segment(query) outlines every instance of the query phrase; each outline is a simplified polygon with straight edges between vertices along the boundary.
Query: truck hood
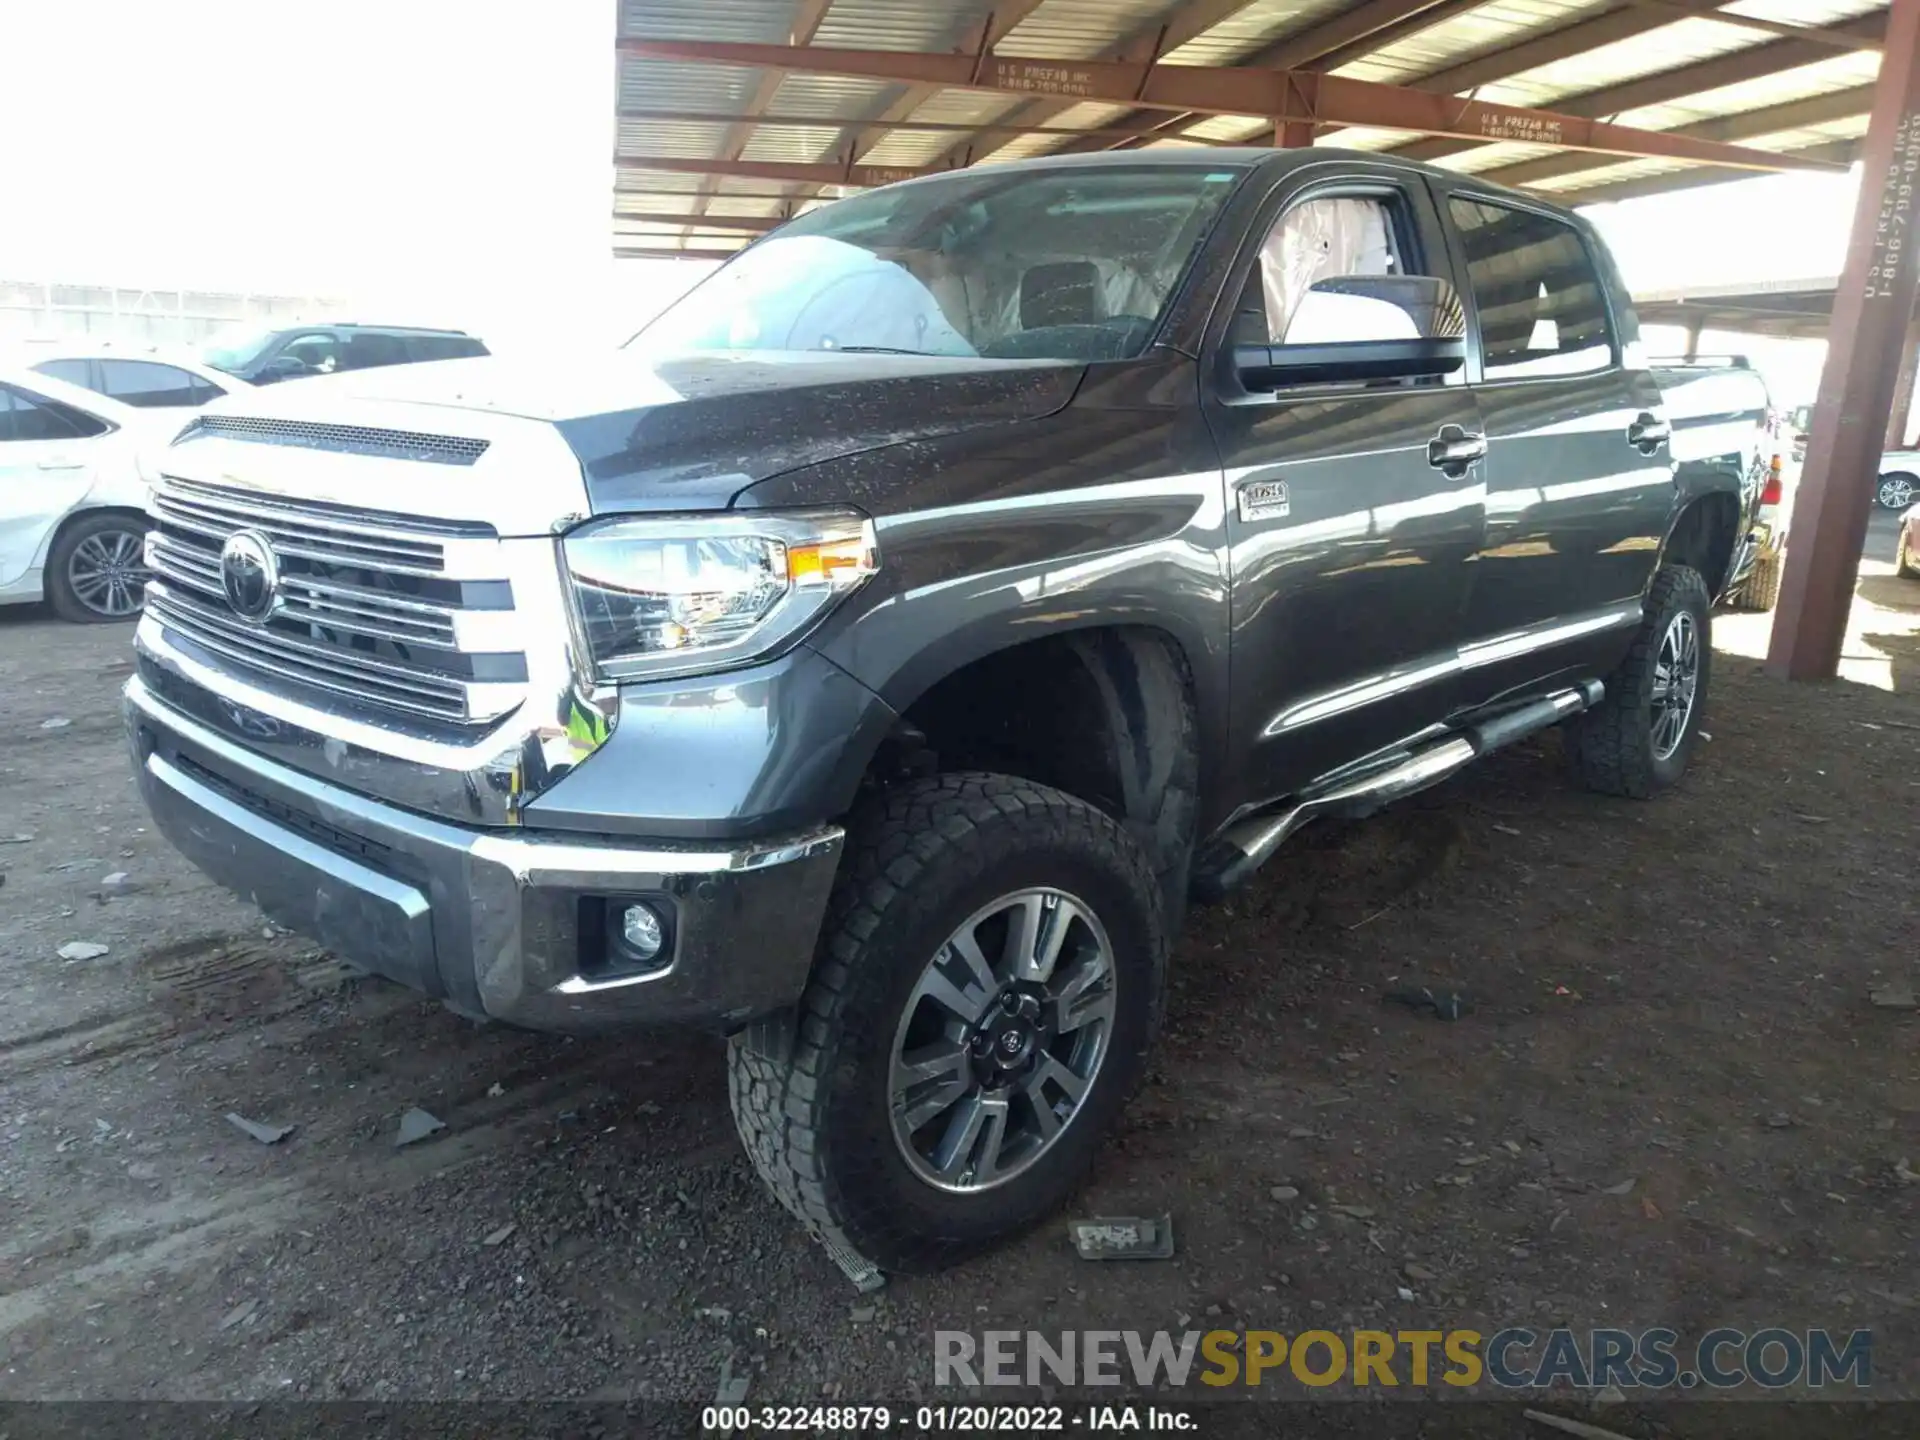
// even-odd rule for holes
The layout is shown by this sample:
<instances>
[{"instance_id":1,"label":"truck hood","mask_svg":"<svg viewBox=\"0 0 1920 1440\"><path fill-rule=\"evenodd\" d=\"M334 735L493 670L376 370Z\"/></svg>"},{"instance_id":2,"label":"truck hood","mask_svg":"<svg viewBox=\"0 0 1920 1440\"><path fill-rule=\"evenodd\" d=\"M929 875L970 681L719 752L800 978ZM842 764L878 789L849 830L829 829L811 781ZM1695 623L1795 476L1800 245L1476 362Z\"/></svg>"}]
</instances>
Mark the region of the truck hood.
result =
<instances>
[{"instance_id":1,"label":"truck hood","mask_svg":"<svg viewBox=\"0 0 1920 1440\"><path fill-rule=\"evenodd\" d=\"M742 489L771 476L869 449L964 429L1046 416L1068 404L1085 369L1081 364L838 352L712 352L666 355L621 351L590 359L545 363L493 357L406 366L291 382L275 389L300 390L310 403L327 393L345 400L437 408L443 412L436 424L422 414L420 429L456 429L459 422L448 410L480 411L547 422L557 429L580 463L593 513L724 508Z\"/></svg>"}]
</instances>

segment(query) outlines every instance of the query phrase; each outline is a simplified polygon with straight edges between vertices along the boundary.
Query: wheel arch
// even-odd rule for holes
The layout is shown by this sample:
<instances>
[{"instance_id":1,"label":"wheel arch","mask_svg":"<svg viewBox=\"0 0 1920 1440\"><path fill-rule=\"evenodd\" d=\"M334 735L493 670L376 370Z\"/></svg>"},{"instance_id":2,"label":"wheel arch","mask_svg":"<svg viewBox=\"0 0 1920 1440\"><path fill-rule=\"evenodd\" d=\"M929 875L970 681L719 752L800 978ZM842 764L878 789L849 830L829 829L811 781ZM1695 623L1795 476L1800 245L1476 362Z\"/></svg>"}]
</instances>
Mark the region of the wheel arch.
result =
<instances>
[{"instance_id":1,"label":"wheel arch","mask_svg":"<svg viewBox=\"0 0 1920 1440\"><path fill-rule=\"evenodd\" d=\"M1698 571L1705 581L1711 598L1718 599L1734 577L1734 564L1738 546L1741 511L1739 497L1728 489L1711 489L1691 496L1676 511L1661 546L1656 571L1669 565L1684 564Z\"/></svg>"},{"instance_id":2,"label":"wheel arch","mask_svg":"<svg viewBox=\"0 0 1920 1440\"><path fill-rule=\"evenodd\" d=\"M105 516L123 516L137 521L143 531L151 526L151 517L139 507L121 504L106 504L90 505L82 502L63 516L47 533L33 562L42 572L43 599L50 601L53 578L51 559L62 540L79 525L93 519Z\"/></svg>"},{"instance_id":3,"label":"wheel arch","mask_svg":"<svg viewBox=\"0 0 1920 1440\"><path fill-rule=\"evenodd\" d=\"M1074 794L1119 819L1148 850L1176 918L1184 900L1201 790L1201 702L1191 653L1170 628L1148 623L1107 622L1073 626L1034 638L1003 635L1000 646L944 651L953 663L925 675L912 694L889 698L902 720L868 763L867 777L884 783L890 774L928 768L982 770L1015 775Z\"/></svg>"}]
</instances>

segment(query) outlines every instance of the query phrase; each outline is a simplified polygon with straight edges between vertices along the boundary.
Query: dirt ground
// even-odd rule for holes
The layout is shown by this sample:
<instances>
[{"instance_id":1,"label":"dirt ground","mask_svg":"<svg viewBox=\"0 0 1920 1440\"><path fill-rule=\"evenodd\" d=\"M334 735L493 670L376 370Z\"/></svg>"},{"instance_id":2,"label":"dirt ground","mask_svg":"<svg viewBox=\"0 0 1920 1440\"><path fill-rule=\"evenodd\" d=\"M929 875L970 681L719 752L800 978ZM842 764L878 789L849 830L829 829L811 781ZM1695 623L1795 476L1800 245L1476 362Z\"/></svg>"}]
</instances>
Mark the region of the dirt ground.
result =
<instances>
[{"instance_id":1,"label":"dirt ground","mask_svg":"<svg viewBox=\"0 0 1920 1440\"><path fill-rule=\"evenodd\" d=\"M1179 1254L1165 1263L1090 1265L1075 1258L1058 1223L952 1274L858 1295L759 1189L731 1132L718 1041L676 1036L574 1041L487 1028L345 970L204 881L145 826L120 740L115 694L129 668L126 630L72 628L35 615L0 618L0 1398L712 1399L723 1365L751 1378L753 1399L905 1400L930 1394L934 1328L1475 1328L1527 1324L1873 1328L1875 1396L1920 1397L1916 1201L1905 1157L1920 1159L1920 1015L1872 1006L1871 988L1912 976L1920 945L1920 587L1868 564L1845 681L1791 688L1759 674L1766 619L1724 616L1705 744L1683 789L1653 804L1606 801L1571 788L1553 737L1515 749L1373 822L1308 831L1231 906L1197 913L1175 959L1169 1026L1152 1077L1075 1211L1173 1215ZM1452 1024L1382 1003L1382 992L1414 977L1463 985L1472 1009ZM398 1116L419 1105L446 1123L431 1140L395 1149ZM229 1125L226 1112L295 1129L271 1147ZM74 940L109 947L96 959L60 959Z\"/></svg>"}]
</instances>

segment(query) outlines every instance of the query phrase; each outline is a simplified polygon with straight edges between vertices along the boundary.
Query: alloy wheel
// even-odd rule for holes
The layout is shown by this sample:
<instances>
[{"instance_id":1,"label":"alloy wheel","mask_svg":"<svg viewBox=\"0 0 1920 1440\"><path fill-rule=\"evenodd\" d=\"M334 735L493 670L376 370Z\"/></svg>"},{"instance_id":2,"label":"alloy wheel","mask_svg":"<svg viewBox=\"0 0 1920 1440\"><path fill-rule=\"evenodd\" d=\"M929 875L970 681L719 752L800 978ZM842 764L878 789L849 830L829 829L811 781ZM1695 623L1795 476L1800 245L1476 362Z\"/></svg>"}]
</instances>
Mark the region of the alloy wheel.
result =
<instances>
[{"instance_id":1,"label":"alloy wheel","mask_svg":"<svg viewBox=\"0 0 1920 1440\"><path fill-rule=\"evenodd\" d=\"M1654 671L1651 722L1654 759L1663 761L1671 757L1682 743L1696 700L1700 666L1699 628L1692 613L1682 610L1674 615L1661 640Z\"/></svg>"},{"instance_id":2,"label":"alloy wheel","mask_svg":"<svg viewBox=\"0 0 1920 1440\"><path fill-rule=\"evenodd\" d=\"M1881 478L1878 487L1878 501L1885 509L1904 510L1913 502L1915 487L1911 477L1904 475L1889 475Z\"/></svg>"},{"instance_id":3,"label":"alloy wheel","mask_svg":"<svg viewBox=\"0 0 1920 1440\"><path fill-rule=\"evenodd\" d=\"M143 564L143 536L131 530L102 530L86 536L74 549L67 563L67 580L74 595L91 612L109 618L128 618L142 610L148 573Z\"/></svg>"},{"instance_id":4,"label":"alloy wheel","mask_svg":"<svg viewBox=\"0 0 1920 1440\"><path fill-rule=\"evenodd\" d=\"M888 1078L893 1139L916 1175L939 1190L974 1193L1007 1182L1034 1165L1055 1145L1082 1108L1109 1050L1114 1025L1116 972L1112 946L1098 918L1084 902L1059 889L1032 888L1002 896L971 915L934 954L914 987L894 1037Z\"/></svg>"}]
</instances>

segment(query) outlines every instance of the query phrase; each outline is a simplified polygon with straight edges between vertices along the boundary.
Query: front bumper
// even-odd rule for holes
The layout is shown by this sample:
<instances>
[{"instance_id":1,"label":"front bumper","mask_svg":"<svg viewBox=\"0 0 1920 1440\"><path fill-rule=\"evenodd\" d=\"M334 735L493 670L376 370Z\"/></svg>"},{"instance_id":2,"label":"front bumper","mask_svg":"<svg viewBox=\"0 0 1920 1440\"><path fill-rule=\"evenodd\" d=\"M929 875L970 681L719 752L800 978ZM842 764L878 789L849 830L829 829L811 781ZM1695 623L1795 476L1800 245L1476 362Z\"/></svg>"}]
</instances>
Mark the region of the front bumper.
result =
<instances>
[{"instance_id":1,"label":"front bumper","mask_svg":"<svg viewBox=\"0 0 1920 1440\"><path fill-rule=\"evenodd\" d=\"M701 845L603 839L551 832L470 829L393 807L252 753L167 704L136 675L125 688L126 721L141 793L161 833L211 877L260 906L271 918L385 977L505 1022L568 1033L644 1023L731 1029L796 1001L806 980L843 840L838 827L821 827L775 841ZM673 918L670 960L645 974L621 973L600 964L590 907L608 896L663 898Z\"/></svg>"}]
</instances>

